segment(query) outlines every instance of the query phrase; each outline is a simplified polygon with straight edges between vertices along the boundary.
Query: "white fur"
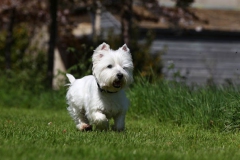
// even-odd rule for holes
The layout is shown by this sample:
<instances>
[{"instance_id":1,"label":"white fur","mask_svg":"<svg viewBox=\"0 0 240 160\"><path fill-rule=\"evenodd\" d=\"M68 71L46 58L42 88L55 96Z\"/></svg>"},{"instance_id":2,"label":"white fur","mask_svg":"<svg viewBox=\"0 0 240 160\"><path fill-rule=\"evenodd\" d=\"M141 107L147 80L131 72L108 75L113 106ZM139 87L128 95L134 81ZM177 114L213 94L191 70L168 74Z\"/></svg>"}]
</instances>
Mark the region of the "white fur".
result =
<instances>
[{"instance_id":1,"label":"white fur","mask_svg":"<svg viewBox=\"0 0 240 160\"><path fill-rule=\"evenodd\" d=\"M96 129L105 130L109 129L109 119L114 118L114 124L113 129L120 131L124 130L125 124L125 116L128 109L129 104L129 100L127 98L123 89L133 82L132 72L133 70L133 65L131 55L127 46L123 45L122 47L115 51L110 49L109 44L103 43L96 48L92 57L93 63L93 75L86 76L80 79L75 79L71 74L66 74L70 82L70 86L66 96L69 105L68 110L71 116L76 123L76 127L80 130L85 130L91 128L92 124L96 126Z\"/></svg>"}]
</instances>

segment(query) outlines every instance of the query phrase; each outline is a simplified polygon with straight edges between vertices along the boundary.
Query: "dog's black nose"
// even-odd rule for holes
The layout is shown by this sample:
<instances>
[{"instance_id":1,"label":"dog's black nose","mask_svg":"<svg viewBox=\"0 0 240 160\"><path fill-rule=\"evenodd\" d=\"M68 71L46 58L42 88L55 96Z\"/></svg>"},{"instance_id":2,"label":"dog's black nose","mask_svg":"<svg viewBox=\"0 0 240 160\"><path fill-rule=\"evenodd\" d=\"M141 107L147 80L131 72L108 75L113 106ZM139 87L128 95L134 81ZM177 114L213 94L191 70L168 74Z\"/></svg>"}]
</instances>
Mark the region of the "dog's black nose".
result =
<instances>
[{"instance_id":1,"label":"dog's black nose","mask_svg":"<svg viewBox=\"0 0 240 160\"><path fill-rule=\"evenodd\" d=\"M117 76L120 81L123 77L123 74L122 73L118 73Z\"/></svg>"}]
</instances>

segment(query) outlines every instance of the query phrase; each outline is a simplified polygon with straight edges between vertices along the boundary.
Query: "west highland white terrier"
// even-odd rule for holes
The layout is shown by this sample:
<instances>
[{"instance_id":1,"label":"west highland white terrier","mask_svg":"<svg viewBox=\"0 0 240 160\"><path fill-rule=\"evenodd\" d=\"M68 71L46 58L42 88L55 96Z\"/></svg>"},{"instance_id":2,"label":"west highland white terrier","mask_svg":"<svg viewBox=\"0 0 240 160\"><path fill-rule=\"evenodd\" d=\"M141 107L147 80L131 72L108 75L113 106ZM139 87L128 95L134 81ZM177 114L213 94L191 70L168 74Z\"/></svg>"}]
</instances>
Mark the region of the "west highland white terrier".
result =
<instances>
[{"instance_id":1,"label":"west highland white terrier","mask_svg":"<svg viewBox=\"0 0 240 160\"><path fill-rule=\"evenodd\" d=\"M77 129L82 131L87 130L92 130L93 125L100 130L109 130L109 121L112 117L114 121L113 130L120 131L124 130L125 126L125 117L128 107L130 103L125 94L124 89L128 86L133 82L133 68L132 57L129 48L125 44L117 50L111 50L109 44L103 43L98 46L94 52L92 57L93 67L92 69L93 75L89 75L84 77L80 79L76 79L70 74L66 74L70 82L68 91L66 96L69 107L67 108L71 116L75 122Z\"/></svg>"}]
</instances>

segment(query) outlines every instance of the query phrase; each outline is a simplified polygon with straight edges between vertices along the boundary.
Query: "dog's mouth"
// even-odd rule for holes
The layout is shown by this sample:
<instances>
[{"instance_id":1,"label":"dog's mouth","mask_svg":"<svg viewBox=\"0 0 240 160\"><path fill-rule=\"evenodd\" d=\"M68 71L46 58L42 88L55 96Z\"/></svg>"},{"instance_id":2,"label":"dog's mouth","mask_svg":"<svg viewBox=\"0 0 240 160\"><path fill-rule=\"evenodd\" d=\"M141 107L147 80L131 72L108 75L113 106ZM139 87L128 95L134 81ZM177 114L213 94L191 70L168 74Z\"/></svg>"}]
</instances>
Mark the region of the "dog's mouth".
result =
<instances>
[{"instance_id":1,"label":"dog's mouth","mask_svg":"<svg viewBox=\"0 0 240 160\"><path fill-rule=\"evenodd\" d=\"M118 88L120 88L122 86L122 82L119 80L115 80L113 83L113 87Z\"/></svg>"}]
</instances>

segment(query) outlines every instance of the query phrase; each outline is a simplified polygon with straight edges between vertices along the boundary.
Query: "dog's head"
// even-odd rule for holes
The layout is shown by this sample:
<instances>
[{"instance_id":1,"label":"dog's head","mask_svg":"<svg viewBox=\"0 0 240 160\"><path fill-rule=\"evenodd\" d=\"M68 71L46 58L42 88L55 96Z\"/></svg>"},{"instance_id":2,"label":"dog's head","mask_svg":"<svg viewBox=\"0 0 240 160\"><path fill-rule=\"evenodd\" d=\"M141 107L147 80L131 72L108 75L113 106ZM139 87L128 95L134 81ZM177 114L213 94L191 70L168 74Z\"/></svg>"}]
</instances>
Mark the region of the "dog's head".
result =
<instances>
[{"instance_id":1,"label":"dog's head","mask_svg":"<svg viewBox=\"0 0 240 160\"><path fill-rule=\"evenodd\" d=\"M98 83L101 89L106 90L110 92L116 92L127 86L131 83L133 82L133 74L132 76L133 68L132 57L129 48L125 45L124 45L117 50L111 50L109 45L105 43L103 43L96 48L92 57L93 65L92 72L93 70L93 75L95 76Z\"/></svg>"}]
</instances>

